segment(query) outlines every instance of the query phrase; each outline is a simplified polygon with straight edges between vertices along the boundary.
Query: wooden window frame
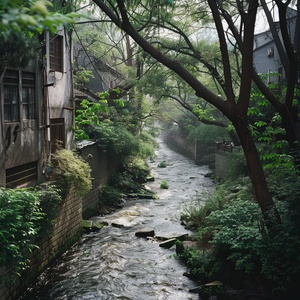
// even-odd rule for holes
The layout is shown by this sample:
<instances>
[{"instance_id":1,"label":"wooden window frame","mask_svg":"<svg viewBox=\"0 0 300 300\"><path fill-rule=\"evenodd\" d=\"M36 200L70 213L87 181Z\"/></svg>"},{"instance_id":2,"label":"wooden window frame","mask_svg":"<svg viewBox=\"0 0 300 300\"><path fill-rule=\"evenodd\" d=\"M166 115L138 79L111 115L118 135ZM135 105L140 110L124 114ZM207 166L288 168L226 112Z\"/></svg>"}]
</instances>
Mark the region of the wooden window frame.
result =
<instances>
[{"instance_id":1,"label":"wooden window frame","mask_svg":"<svg viewBox=\"0 0 300 300\"><path fill-rule=\"evenodd\" d=\"M36 106L35 85L35 75L34 73L26 72L22 72L22 106L23 112L22 116L23 120L37 119L36 118Z\"/></svg>"},{"instance_id":2,"label":"wooden window frame","mask_svg":"<svg viewBox=\"0 0 300 300\"><path fill-rule=\"evenodd\" d=\"M11 122L19 122L20 120L20 105L19 82L19 71L7 70L6 71L3 78L3 83L4 115L4 122L8 123Z\"/></svg>"},{"instance_id":3,"label":"wooden window frame","mask_svg":"<svg viewBox=\"0 0 300 300\"><path fill-rule=\"evenodd\" d=\"M49 50L50 66L50 70L53 71L59 72L63 72L64 59L63 52L63 36L58 35L53 38L50 37Z\"/></svg>"}]
</instances>

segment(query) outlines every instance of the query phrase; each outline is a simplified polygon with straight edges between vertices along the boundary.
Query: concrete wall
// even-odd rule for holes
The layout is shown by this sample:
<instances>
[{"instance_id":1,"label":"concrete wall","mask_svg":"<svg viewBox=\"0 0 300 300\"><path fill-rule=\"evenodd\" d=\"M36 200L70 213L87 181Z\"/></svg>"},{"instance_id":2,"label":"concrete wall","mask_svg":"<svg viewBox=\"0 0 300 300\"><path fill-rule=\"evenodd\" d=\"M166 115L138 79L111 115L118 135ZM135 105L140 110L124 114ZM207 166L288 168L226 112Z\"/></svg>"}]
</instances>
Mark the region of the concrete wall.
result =
<instances>
[{"instance_id":1,"label":"concrete wall","mask_svg":"<svg viewBox=\"0 0 300 300\"><path fill-rule=\"evenodd\" d=\"M197 158L195 143L187 143L187 142L183 136L174 132L167 132L164 136L163 138L167 145L168 145L184 155L196 161Z\"/></svg>"},{"instance_id":2,"label":"concrete wall","mask_svg":"<svg viewBox=\"0 0 300 300\"><path fill-rule=\"evenodd\" d=\"M208 158L206 151L200 140L195 140L191 143L188 143L184 136L174 132L167 132L164 136L164 140L166 143L168 145L184 155L195 161L196 164L211 164L210 159L212 158Z\"/></svg>"},{"instance_id":3,"label":"concrete wall","mask_svg":"<svg viewBox=\"0 0 300 300\"><path fill-rule=\"evenodd\" d=\"M164 136L164 140L170 147L195 161L196 164L208 164L211 169L214 169L216 178L225 179L231 176L236 172L246 170L246 168L241 162L235 161L236 158L232 152L234 147L229 143L216 143L216 149L209 155L199 140L195 140L193 143L189 144L183 136L179 134L167 132Z\"/></svg>"}]
</instances>

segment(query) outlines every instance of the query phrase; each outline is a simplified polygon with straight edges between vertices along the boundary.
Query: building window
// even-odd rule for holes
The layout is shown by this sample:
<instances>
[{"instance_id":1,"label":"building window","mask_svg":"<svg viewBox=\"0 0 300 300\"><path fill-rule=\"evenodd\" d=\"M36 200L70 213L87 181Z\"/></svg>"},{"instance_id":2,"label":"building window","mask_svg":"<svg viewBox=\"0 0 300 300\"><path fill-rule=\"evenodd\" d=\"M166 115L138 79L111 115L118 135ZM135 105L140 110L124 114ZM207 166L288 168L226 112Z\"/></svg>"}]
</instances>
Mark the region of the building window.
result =
<instances>
[{"instance_id":1,"label":"building window","mask_svg":"<svg viewBox=\"0 0 300 300\"><path fill-rule=\"evenodd\" d=\"M63 72L63 37L59 35L57 35L57 36L51 39L50 38L49 49L50 65L50 69L53 71Z\"/></svg>"},{"instance_id":2,"label":"building window","mask_svg":"<svg viewBox=\"0 0 300 300\"><path fill-rule=\"evenodd\" d=\"M64 118L52 118L54 119L50 119L50 127L51 147L51 153L53 153L60 147L65 148L65 122Z\"/></svg>"},{"instance_id":3,"label":"building window","mask_svg":"<svg viewBox=\"0 0 300 300\"><path fill-rule=\"evenodd\" d=\"M19 73L20 72L16 71L7 70L5 73L3 80L3 84L4 106L4 118L5 122L8 122L19 121Z\"/></svg>"},{"instance_id":4,"label":"building window","mask_svg":"<svg viewBox=\"0 0 300 300\"><path fill-rule=\"evenodd\" d=\"M34 73L22 72L22 99L23 119L35 119L36 117L36 112L35 93L35 77Z\"/></svg>"},{"instance_id":5,"label":"building window","mask_svg":"<svg viewBox=\"0 0 300 300\"><path fill-rule=\"evenodd\" d=\"M20 122L20 110L22 113L22 119L27 120L36 118L36 108L35 85L35 74L27 72L18 73L20 71L6 70L3 80L3 88L4 110L4 122ZM21 82L19 76L21 73Z\"/></svg>"}]
</instances>

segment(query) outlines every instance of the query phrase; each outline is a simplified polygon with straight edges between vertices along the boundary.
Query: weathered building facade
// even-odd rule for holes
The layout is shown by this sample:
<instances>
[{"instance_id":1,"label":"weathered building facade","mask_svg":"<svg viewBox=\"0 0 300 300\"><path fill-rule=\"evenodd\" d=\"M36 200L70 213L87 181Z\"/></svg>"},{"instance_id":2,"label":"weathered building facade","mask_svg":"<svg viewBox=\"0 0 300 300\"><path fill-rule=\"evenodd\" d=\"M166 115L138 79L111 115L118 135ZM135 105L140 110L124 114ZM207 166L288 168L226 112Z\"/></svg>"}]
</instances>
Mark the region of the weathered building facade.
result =
<instances>
[{"instance_id":1,"label":"weathered building facade","mask_svg":"<svg viewBox=\"0 0 300 300\"><path fill-rule=\"evenodd\" d=\"M17 187L45 179L50 160L51 150L54 152L58 139L64 148L73 148L74 138L72 129L74 122L73 91L71 63L71 41L66 31L62 28L53 37L47 32L41 36L42 49L32 61L24 68L12 68L6 66L0 85L0 186L5 187Z\"/></svg>"}]
</instances>

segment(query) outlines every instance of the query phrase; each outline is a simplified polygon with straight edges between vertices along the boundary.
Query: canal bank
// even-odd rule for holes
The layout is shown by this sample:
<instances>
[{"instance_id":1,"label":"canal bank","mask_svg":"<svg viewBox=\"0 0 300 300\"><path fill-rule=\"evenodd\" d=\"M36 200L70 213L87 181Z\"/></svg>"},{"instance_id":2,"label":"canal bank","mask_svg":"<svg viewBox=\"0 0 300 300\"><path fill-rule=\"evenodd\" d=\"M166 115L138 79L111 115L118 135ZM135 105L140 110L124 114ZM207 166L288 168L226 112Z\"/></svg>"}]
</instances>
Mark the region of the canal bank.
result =
<instances>
[{"instance_id":1,"label":"canal bank","mask_svg":"<svg viewBox=\"0 0 300 300\"><path fill-rule=\"evenodd\" d=\"M174 258L175 247L168 249L159 247L159 243L155 238L151 239L140 238L135 236L136 231L146 228L153 228L156 236L190 233L180 225L180 213L198 193L209 193L213 188L213 182L204 175L210 172L207 166L196 166L193 161L178 154L168 148L160 139L159 148L153 161L149 163L156 181L146 184L159 195L159 200L147 199L131 200L126 203L123 208L110 215L93 217L95 222L107 222L108 225L99 231L84 235L79 242L58 261L55 265L40 276L39 280L21 299L137 299L198 299L198 295L189 293L190 289L194 288L194 283L182 275L186 270L184 265ZM161 181L167 182L169 189L160 189ZM158 167L161 162L165 162L165 168Z\"/></svg>"}]
</instances>

